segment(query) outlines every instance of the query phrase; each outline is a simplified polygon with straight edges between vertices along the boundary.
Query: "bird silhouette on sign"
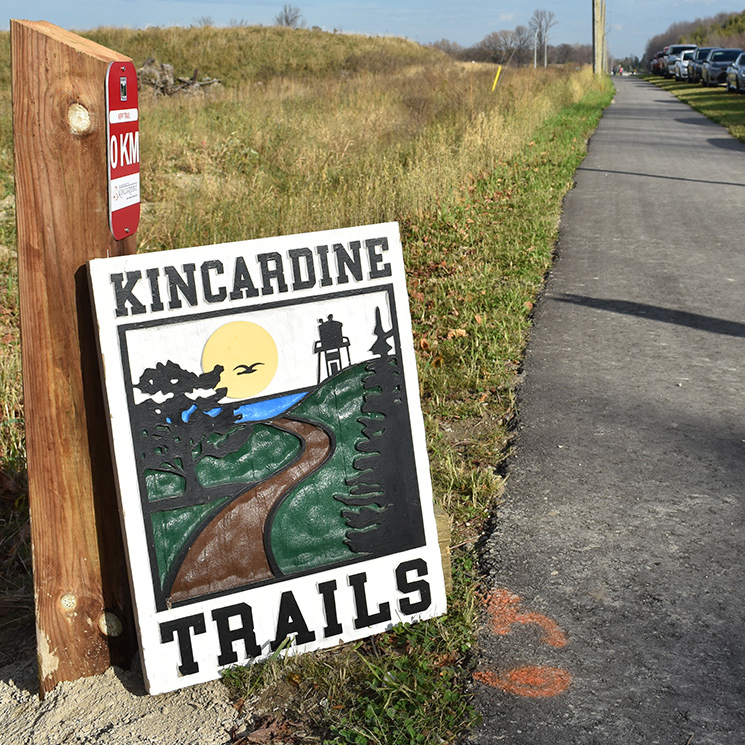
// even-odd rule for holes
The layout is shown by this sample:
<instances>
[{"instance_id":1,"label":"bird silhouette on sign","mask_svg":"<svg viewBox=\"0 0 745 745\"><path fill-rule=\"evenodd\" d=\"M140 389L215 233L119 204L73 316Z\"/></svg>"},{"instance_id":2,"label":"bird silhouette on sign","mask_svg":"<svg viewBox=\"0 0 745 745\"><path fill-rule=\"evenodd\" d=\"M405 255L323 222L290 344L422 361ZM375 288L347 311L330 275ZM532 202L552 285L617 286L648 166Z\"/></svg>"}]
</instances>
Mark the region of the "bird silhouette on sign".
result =
<instances>
[{"instance_id":1,"label":"bird silhouette on sign","mask_svg":"<svg viewBox=\"0 0 745 745\"><path fill-rule=\"evenodd\" d=\"M264 362L255 362L249 366L244 364L238 365L234 367L234 371L238 371L236 375L244 375L253 373L257 371L256 369L258 365L264 365Z\"/></svg>"}]
</instances>

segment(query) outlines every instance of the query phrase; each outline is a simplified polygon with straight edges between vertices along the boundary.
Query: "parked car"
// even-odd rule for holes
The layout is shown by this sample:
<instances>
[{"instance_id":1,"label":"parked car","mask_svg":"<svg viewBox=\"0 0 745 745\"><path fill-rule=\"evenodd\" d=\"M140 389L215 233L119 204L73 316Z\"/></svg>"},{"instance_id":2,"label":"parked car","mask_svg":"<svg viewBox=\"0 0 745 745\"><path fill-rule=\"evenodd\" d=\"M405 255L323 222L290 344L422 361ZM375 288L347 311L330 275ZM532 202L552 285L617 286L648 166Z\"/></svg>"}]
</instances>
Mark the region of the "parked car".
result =
<instances>
[{"instance_id":1,"label":"parked car","mask_svg":"<svg viewBox=\"0 0 745 745\"><path fill-rule=\"evenodd\" d=\"M693 58L689 64L688 71L688 76L689 82L694 83L700 82L702 65L704 61L711 52L720 48L718 47L699 47L694 53Z\"/></svg>"},{"instance_id":2,"label":"parked car","mask_svg":"<svg viewBox=\"0 0 745 745\"><path fill-rule=\"evenodd\" d=\"M745 53L741 53L733 63L728 66L726 82L727 92L731 91L740 93L745 92Z\"/></svg>"},{"instance_id":3,"label":"parked car","mask_svg":"<svg viewBox=\"0 0 745 745\"><path fill-rule=\"evenodd\" d=\"M662 52L662 55L659 60L659 74L664 77L666 76L667 68L667 61L669 49L669 46L665 46Z\"/></svg>"},{"instance_id":4,"label":"parked car","mask_svg":"<svg viewBox=\"0 0 745 745\"><path fill-rule=\"evenodd\" d=\"M669 78L675 76L675 66L684 51L691 50L695 51L697 49L697 45L693 44L678 44L676 45L670 45L667 50L666 69L662 71L664 76Z\"/></svg>"},{"instance_id":5,"label":"parked car","mask_svg":"<svg viewBox=\"0 0 745 745\"><path fill-rule=\"evenodd\" d=\"M659 59L662 53L657 51L652 57L649 62L649 70L651 74L658 74L659 64Z\"/></svg>"},{"instance_id":6,"label":"parked car","mask_svg":"<svg viewBox=\"0 0 745 745\"><path fill-rule=\"evenodd\" d=\"M678 81L688 80L690 63L696 50L686 50L681 53L679 59L675 62L674 69L674 78Z\"/></svg>"},{"instance_id":7,"label":"parked car","mask_svg":"<svg viewBox=\"0 0 745 745\"><path fill-rule=\"evenodd\" d=\"M669 47L666 47L662 50L657 52L653 57L650 62L650 73L658 75L662 75L662 71L665 60L666 51Z\"/></svg>"},{"instance_id":8,"label":"parked car","mask_svg":"<svg viewBox=\"0 0 745 745\"><path fill-rule=\"evenodd\" d=\"M726 82L727 76L727 67L744 51L741 49L718 49L711 52L704 61L702 65L701 76L701 84L708 87L718 85Z\"/></svg>"}]
</instances>

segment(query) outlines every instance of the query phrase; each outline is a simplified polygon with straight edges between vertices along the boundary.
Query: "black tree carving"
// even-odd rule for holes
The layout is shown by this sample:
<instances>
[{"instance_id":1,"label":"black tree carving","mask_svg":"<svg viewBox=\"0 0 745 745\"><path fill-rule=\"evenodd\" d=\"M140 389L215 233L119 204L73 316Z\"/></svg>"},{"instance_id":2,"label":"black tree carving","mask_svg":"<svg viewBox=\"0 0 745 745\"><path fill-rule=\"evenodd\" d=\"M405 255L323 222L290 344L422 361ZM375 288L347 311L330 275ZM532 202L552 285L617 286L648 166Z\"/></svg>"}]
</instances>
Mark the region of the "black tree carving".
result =
<instances>
[{"instance_id":1,"label":"black tree carving","mask_svg":"<svg viewBox=\"0 0 745 745\"><path fill-rule=\"evenodd\" d=\"M184 479L184 498L195 497L203 492L197 476L197 465L203 458L210 456L219 458L240 448L251 436L253 429L251 425L237 424L232 408L218 403L226 394L227 388L216 389L224 367L218 365L209 372L198 374L182 369L178 364L170 361L145 370L135 387L144 393L153 396L159 394L168 397L160 403L151 398L135 406L134 422L139 460L142 469L178 475ZM192 398L186 395L197 391L215 391L210 395Z\"/></svg>"},{"instance_id":2,"label":"black tree carving","mask_svg":"<svg viewBox=\"0 0 745 745\"><path fill-rule=\"evenodd\" d=\"M375 342L371 350L376 356L365 368L371 373L364 380L365 395L362 411L366 415L359 420L364 426L363 433L367 439L357 445L357 449L364 454L355 459L354 468L361 473L347 481L350 497L335 497L351 509L344 510L342 514L351 530L347 533L347 543L354 552L379 555L423 545L424 539L410 425L402 375L397 357L391 354L390 340L394 331L385 331L382 325L380 311L376 308Z\"/></svg>"}]
</instances>

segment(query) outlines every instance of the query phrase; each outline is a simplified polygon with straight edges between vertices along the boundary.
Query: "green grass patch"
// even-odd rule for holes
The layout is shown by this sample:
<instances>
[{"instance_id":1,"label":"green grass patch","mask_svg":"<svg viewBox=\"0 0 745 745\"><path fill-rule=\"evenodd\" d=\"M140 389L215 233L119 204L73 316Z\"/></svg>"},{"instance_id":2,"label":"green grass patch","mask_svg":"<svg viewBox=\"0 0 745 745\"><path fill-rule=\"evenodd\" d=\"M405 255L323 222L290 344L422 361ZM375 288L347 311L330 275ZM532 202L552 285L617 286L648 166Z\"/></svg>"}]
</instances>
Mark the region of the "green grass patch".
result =
<instances>
[{"instance_id":1,"label":"green grass patch","mask_svg":"<svg viewBox=\"0 0 745 745\"><path fill-rule=\"evenodd\" d=\"M456 566L454 591L448 616L411 625L400 625L388 633L323 653L282 657L278 653L266 662L246 667L236 667L224 672L224 682L244 700L253 717L253 729L270 722L281 733L285 724L286 742L312 742L391 745L452 742L477 720L464 686L468 673L463 664L473 646L473 630L478 620L478 611L473 594L465 590L475 582L474 563L461 561Z\"/></svg>"},{"instance_id":2,"label":"green grass patch","mask_svg":"<svg viewBox=\"0 0 745 745\"><path fill-rule=\"evenodd\" d=\"M668 91L687 104L713 121L727 128L732 135L745 144L745 95L727 91L725 86L705 87L699 84L691 84L685 81L681 82L657 76L647 76L646 79L663 89Z\"/></svg>"}]
</instances>

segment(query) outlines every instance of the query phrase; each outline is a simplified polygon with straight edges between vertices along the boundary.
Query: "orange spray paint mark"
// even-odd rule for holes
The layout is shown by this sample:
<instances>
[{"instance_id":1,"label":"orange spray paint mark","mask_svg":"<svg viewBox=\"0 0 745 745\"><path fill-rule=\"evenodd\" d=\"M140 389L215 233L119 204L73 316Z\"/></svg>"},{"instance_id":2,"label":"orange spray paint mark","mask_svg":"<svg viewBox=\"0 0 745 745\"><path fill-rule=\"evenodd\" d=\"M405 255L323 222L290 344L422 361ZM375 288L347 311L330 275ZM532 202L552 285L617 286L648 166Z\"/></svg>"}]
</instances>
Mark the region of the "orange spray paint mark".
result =
<instances>
[{"instance_id":1,"label":"orange spray paint mark","mask_svg":"<svg viewBox=\"0 0 745 745\"><path fill-rule=\"evenodd\" d=\"M480 682L512 694L530 698L552 697L565 692L571 684L573 678L569 672L561 668L546 666L526 666L499 673L487 670L474 673L474 679ZM567 643L567 637L557 623L543 614L523 611L520 606L521 602L519 596L501 588L496 588L489 593L484 601L489 619L489 627L492 632L499 635L509 634L514 624L535 624L543 631L542 641L555 648L563 648Z\"/></svg>"},{"instance_id":2,"label":"orange spray paint mark","mask_svg":"<svg viewBox=\"0 0 745 745\"><path fill-rule=\"evenodd\" d=\"M565 692L570 686L572 680L570 672L560 668L544 666L527 666L507 671L501 675L490 671L476 672L473 677L478 681L516 695L533 698L552 697Z\"/></svg>"},{"instance_id":3,"label":"orange spray paint mark","mask_svg":"<svg viewBox=\"0 0 745 745\"><path fill-rule=\"evenodd\" d=\"M559 648L563 647L568 643L565 634L553 620L543 614L521 611L520 606L520 597L504 589L498 588L491 591L485 601L487 612L490 618L490 629L495 633L501 635L509 634L513 624L534 624L540 627L544 632L543 641L551 646Z\"/></svg>"}]
</instances>

